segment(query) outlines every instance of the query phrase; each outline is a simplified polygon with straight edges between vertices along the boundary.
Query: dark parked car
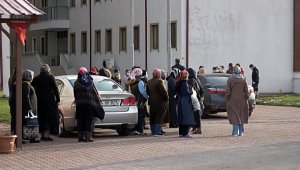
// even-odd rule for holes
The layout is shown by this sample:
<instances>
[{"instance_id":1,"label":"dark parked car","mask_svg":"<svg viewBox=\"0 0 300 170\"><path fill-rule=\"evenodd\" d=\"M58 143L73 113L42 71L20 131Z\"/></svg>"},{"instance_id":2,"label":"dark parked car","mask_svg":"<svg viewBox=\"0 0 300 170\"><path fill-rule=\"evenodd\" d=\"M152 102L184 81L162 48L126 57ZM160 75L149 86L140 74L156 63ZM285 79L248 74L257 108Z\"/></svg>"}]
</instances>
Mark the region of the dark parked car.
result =
<instances>
[{"instance_id":1,"label":"dark parked car","mask_svg":"<svg viewBox=\"0 0 300 170\"><path fill-rule=\"evenodd\" d=\"M210 114L212 114L220 112L226 112L226 106L225 95L227 83L227 79L231 76L231 74L219 73L211 73L213 74L198 75L198 79L199 79L203 87L204 95L204 108L203 115L201 115L205 118ZM250 117L256 104L255 94L251 85L248 85L248 89L250 93L249 100L248 98L249 110L249 115Z\"/></svg>"}]
</instances>

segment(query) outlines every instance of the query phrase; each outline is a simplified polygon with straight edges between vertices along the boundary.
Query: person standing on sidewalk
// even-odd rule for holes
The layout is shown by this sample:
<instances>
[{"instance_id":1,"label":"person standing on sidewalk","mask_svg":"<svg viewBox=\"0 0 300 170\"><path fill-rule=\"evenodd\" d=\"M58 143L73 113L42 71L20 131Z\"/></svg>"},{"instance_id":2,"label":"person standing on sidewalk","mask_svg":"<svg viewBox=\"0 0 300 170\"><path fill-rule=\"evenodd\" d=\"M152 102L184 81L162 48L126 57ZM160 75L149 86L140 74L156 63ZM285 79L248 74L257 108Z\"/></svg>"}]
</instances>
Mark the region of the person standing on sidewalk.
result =
<instances>
[{"instance_id":1,"label":"person standing on sidewalk","mask_svg":"<svg viewBox=\"0 0 300 170\"><path fill-rule=\"evenodd\" d=\"M229 77L227 81L226 94L225 92L226 102L227 116L229 120L230 124L232 124L233 127L232 132L232 136L243 136L244 134L244 124L248 124L249 108L247 99L249 98L248 86L246 80L242 75L241 72L241 68L237 66L234 66L233 71L233 75Z\"/></svg>"},{"instance_id":2,"label":"person standing on sidewalk","mask_svg":"<svg viewBox=\"0 0 300 170\"><path fill-rule=\"evenodd\" d=\"M256 66L255 66L252 64L250 64L249 67L252 71L252 85L254 89L255 94L257 95L258 91L259 77L259 71Z\"/></svg>"},{"instance_id":3,"label":"person standing on sidewalk","mask_svg":"<svg viewBox=\"0 0 300 170\"><path fill-rule=\"evenodd\" d=\"M60 102L60 98L58 89L56 85L55 79L51 72L50 68L47 64L43 64L40 70L40 74L33 79L32 84L36 92L37 97L38 101L38 117L41 136L41 140L44 141L53 141L53 140L50 136L50 135L51 130L54 134L58 134L59 119L58 110L58 106Z\"/></svg>"},{"instance_id":4,"label":"person standing on sidewalk","mask_svg":"<svg viewBox=\"0 0 300 170\"><path fill-rule=\"evenodd\" d=\"M169 124L169 128L177 128L178 126L177 116L176 101L176 90L175 92L176 79L177 75L175 70L172 70L170 74L167 78L168 86L169 104L169 118L170 122Z\"/></svg>"},{"instance_id":5,"label":"person standing on sidewalk","mask_svg":"<svg viewBox=\"0 0 300 170\"><path fill-rule=\"evenodd\" d=\"M188 70L189 75L188 78L188 85L192 87L195 90L197 99L198 99L199 104L200 106L200 102L202 102L204 98L203 95L203 89L201 84L197 78L196 77L196 73L194 69L190 68ZM195 126L193 128L193 134L202 134L201 125L201 116L202 110L198 109L197 109L195 111L194 109L194 114Z\"/></svg>"},{"instance_id":6,"label":"person standing on sidewalk","mask_svg":"<svg viewBox=\"0 0 300 170\"><path fill-rule=\"evenodd\" d=\"M180 72L180 75L177 80L175 89L177 93L177 108L178 112L179 132L179 137L185 137L189 138L193 137L189 134L189 128L193 126L194 122L194 118L192 102L191 97L192 93L192 87L189 86L187 80L188 82L188 75L189 77L188 71L184 70Z\"/></svg>"},{"instance_id":7,"label":"person standing on sidewalk","mask_svg":"<svg viewBox=\"0 0 300 170\"><path fill-rule=\"evenodd\" d=\"M185 69L185 67L179 63L181 62L179 58L176 58L175 61L175 65L172 66L172 70L175 69L175 68L180 70L181 71Z\"/></svg>"},{"instance_id":8,"label":"person standing on sidewalk","mask_svg":"<svg viewBox=\"0 0 300 170\"><path fill-rule=\"evenodd\" d=\"M78 142L93 142L92 135L92 129L93 117L97 117L101 120L103 120L105 114L103 108L101 104L101 99L99 94L93 82L93 78L89 75L86 68L84 67L80 67L77 79L74 84L74 94L76 106L76 116L77 122L78 138Z\"/></svg>"},{"instance_id":9,"label":"person standing on sidewalk","mask_svg":"<svg viewBox=\"0 0 300 170\"><path fill-rule=\"evenodd\" d=\"M162 125L164 118L164 114L165 116L168 106L168 93L162 79L161 78L161 70L157 68L153 70L153 78L148 81L147 90L148 95L149 93L150 116L150 123L151 131L154 136L161 135L163 135L162 130Z\"/></svg>"}]
</instances>

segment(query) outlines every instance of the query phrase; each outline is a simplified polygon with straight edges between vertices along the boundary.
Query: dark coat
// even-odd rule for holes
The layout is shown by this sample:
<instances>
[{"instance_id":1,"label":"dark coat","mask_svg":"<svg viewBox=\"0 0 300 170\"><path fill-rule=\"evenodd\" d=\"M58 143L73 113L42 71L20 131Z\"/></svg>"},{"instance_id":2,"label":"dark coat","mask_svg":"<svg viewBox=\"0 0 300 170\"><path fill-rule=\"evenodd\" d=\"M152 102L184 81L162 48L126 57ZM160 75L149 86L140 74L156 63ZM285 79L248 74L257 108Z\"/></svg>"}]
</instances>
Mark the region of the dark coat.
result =
<instances>
[{"instance_id":1,"label":"dark coat","mask_svg":"<svg viewBox=\"0 0 300 170\"><path fill-rule=\"evenodd\" d=\"M176 94L175 88L176 82L174 75L172 75L167 78L168 83L168 87L169 103L169 108L170 122L172 123L176 123L177 121L177 114L176 105L177 105L175 96Z\"/></svg>"},{"instance_id":2,"label":"dark coat","mask_svg":"<svg viewBox=\"0 0 300 170\"><path fill-rule=\"evenodd\" d=\"M174 70L174 68L176 68L180 70L180 71L185 70L185 67L183 65L179 64L176 64L172 66L172 70Z\"/></svg>"},{"instance_id":3,"label":"dark coat","mask_svg":"<svg viewBox=\"0 0 300 170\"><path fill-rule=\"evenodd\" d=\"M178 123L182 125L193 125L194 123L194 118L192 102L191 98L192 92L193 94L191 87L190 88L186 80L182 80L176 84L177 97L177 101L178 119Z\"/></svg>"},{"instance_id":4,"label":"dark coat","mask_svg":"<svg viewBox=\"0 0 300 170\"><path fill-rule=\"evenodd\" d=\"M168 105L168 93L162 79L160 78L152 78L152 79L148 81L147 88L147 92L149 96L150 114L150 124L162 124L164 116L166 113Z\"/></svg>"},{"instance_id":5,"label":"dark coat","mask_svg":"<svg viewBox=\"0 0 300 170\"><path fill-rule=\"evenodd\" d=\"M46 130L53 130L53 133L58 133L57 129L58 127L58 103L60 102L60 98L58 89L55 81L54 76L49 73L42 73L35 77L32 82L32 85L35 89L38 102L38 116L40 128L40 131L43 132Z\"/></svg>"},{"instance_id":6,"label":"dark coat","mask_svg":"<svg viewBox=\"0 0 300 170\"><path fill-rule=\"evenodd\" d=\"M226 96L226 105L227 113L230 124L241 124L248 123L249 108L247 99L249 98L248 86L246 80L243 78L236 78L235 76L231 76L227 81L226 93L225 98Z\"/></svg>"}]
</instances>

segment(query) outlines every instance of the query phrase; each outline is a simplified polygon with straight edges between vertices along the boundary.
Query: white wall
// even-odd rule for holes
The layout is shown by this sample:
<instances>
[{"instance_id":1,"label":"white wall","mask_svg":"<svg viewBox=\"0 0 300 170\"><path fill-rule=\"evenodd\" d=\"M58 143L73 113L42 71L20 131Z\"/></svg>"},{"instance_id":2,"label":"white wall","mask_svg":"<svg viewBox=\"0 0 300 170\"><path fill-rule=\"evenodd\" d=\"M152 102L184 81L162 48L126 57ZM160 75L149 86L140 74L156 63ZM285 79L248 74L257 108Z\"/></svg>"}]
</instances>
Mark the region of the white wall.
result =
<instances>
[{"instance_id":1,"label":"white wall","mask_svg":"<svg viewBox=\"0 0 300 170\"><path fill-rule=\"evenodd\" d=\"M123 75L126 68L131 68L132 64L130 32L131 17L130 14L131 11L130 0L114 0L105 2L101 0L101 4L97 3L92 6L92 33L93 37L92 42L92 65L99 67L102 67L102 61L106 58L111 58L115 59L115 66L119 67ZM156 0L148 1L148 25L147 23L148 31L148 71L151 75L152 70L157 67L167 70L167 1ZM83 66L89 67L90 60L89 57L89 40L88 41L88 54L81 54L81 39L80 41L81 31L87 31L88 39L89 39L89 14L88 7L81 7L80 1L76 1L76 8L70 8L70 28L69 33L76 32L76 55L70 55L71 62L76 68ZM145 13L144 9L145 6L144 1L139 0L135 0L134 17L134 25L140 25L140 51L135 51L134 64L145 68ZM182 45L181 44L182 39L181 32L182 34L181 21L181 0L170 0L171 4L171 21L177 21L177 34L178 48L172 50L172 62L176 58L182 55L181 52ZM150 23L159 23L159 51L150 51ZM127 52L119 52L119 28L126 26L127 28ZM105 53L105 29L108 29L111 28L113 38L112 53ZM94 45L94 34L97 29L101 29L101 54L95 54Z\"/></svg>"},{"instance_id":2,"label":"white wall","mask_svg":"<svg viewBox=\"0 0 300 170\"><path fill-rule=\"evenodd\" d=\"M2 46L2 57L3 69L2 67L3 75L3 91L6 96L9 96L8 81L8 80L10 76L10 41L7 36L3 33L1 31L2 36L2 40L1 44ZM10 31L9 27L5 24L2 24L3 28L9 32L11 32Z\"/></svg>"},{"instance_id":3,"label":"white wall","mask_svg":"<svg viewBox=\"0 0 300 170\"><path fill-rule=\"evenodd\" d=\"M246 72L249 81L251 82L251 71L248 67L250 63L256 65L260 72L260 78L259 91L267 93L288 92L293 91L293 5L293 0L287 0L229 0L225 1L221 0L191 0L190 9L190 60L189 65L194 68L198 68L201 65L205 66L210 73L213 66L219 65L223 65L227 68L228 62L236 63L240 63Z\"/></svg>"}]
</instances>

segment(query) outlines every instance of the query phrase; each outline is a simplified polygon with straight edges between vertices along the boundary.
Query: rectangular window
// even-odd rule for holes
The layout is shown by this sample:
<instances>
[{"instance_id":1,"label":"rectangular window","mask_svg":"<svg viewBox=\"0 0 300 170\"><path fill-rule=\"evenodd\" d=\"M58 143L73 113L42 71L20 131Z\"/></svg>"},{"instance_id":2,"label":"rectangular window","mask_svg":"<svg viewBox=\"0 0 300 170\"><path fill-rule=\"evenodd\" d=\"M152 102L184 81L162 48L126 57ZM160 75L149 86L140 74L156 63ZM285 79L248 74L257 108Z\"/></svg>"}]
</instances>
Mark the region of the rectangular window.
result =
<instances>
[{"instance_id":1,"label":"rectangular window","mask_svg":"<svg viewBox=\"0 0 300 170\"><path fill-rule=\"evenodd\" d=\"M139 50L140 48L140 30L139 26L135 26L134 29L134 50Z\"/></svg>"},{"instance_id":2,"label":"rectangular window","mask_svg":"<svg viewBox=\"0 0 300 170\"><path fill-rule=\"evenodd\" d=\"M75 0L70 0L70 5L71 7L75 7L76 5L75 4Z\"/></svg>"},{"instance_id":3,"label":"rectangular window","mask_svg":"<svg viewBox=\"0 0 300 170\"><path fill-rule=\"evenodd\" d=\"M150 46L151 50L158 50L159 48L159 28L158 24L151 24L150 29Z\"/></svg>"},{"instance_id":4,"label":"rectangular window","mask_svg":"<svg viewBox=\"0 0 300 170\"><path fill-rule=\"evenodd\" d=\"M33 38L32 49L33 54L34 53L37 52L37 42L36 38Z\"/></svg>"},{"instance_id":5,"label":"rectangular window","mask_svg":"<svg viewBox=\"0 0 300 170\"><path fill-rule=\"evenodd\" d=\"M81 0L81 6L86 5L87 5L87 0Z\"/></svg>"},{"instance_id":6,"label":"rectangular window","mask_svg":"<svg viewBox=\"0 0 300 170\"><path fill-rule=\"evenodd\" d=\"M81 53L87 53L87 32L82 32L81 35Z\"/></svg>"},{"instance_id":7,"label":"rectangular window","mask_svg":"<svg viewBox=\"0 0 300 170\"><path fill-rule=\"evenodd\" d=\"M101 53L101 31L100 30L96 30L95 33L95 53Z\"/></svg>"},{"instance_id":8,"label":"rectangular window","mask_svg":"<svg viewBox=\"0 0 300 170\"><path fill-rule=\"evenodd\" d=\"M71 33L70 36L70 52L71 54L75 54L76 52L76 38L75 33Z\"/></svg>"},{"instance_id":9,"label":"rectangular window","mask_svg":"<svg viewBox=\"0 0 300 170\"><path fill-rule=\"evenodd\" d=\"M119 33L119 51L126 51L127 49L127 37L126 33L127 35L126 29L127 31L126 27L121 27Z\"/></svg>"},{"instance_id":10,"label":"rectangular window","mask_svg":"<svg viewBox=\"0 0 300 170\"><path fill-rule=\"evenodd\" d=\"M41 37L40 47L41 45L40 49L41 47L41 54L44 55L45 53L45 38L43 37Z\"/></svg>"},{"instance_id":11,"label":"rectangular window","mask_svg":"<svg viewBox=\"0 0 300 170\"><path fill-rule=\"evenodd\" d=\"M171 48L177 48L177 23L176 22L172 22L171 25Z\"/></svg>"},{"instance_id":12,"label":"rectangular window","mask_svg":"<svg viewBox=\"0 0 300 170\"><path fill-rule=\"evenodd\" d=\"M105 35L105 51L108 52L112 52L112 30L111 29L107 29Z\"/></svg>"}]
</instances>

